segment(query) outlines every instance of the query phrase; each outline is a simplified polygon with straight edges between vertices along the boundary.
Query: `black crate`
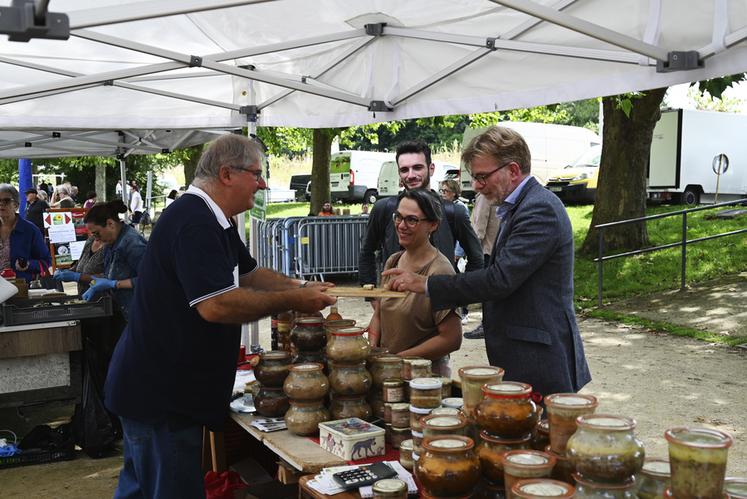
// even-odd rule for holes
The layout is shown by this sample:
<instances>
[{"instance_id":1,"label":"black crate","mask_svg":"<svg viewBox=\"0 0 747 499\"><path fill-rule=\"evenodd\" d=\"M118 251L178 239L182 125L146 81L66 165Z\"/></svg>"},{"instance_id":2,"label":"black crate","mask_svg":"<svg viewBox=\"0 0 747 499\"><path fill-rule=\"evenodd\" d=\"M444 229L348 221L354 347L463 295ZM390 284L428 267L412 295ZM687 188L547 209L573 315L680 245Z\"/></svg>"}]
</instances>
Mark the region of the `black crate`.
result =
<instances>
[{"instance_id":1,"label":"black crate","mask_svg":"<svg viewBox=\"0 0 747 499\"><path fill-rule=\"evenodd\" d=\"M98 317L110 316L113 312L113 304L111 296L107 294L102 296L96 302L76 303L70 303L81 299L77 297L66 297L50 299L50 302L58 304L53 305L37 300L18 300L14 303L4 303L1 308L2 314L2 324L6 326L25 325L59 321L75 320Z\"/></svg>"},{"instance_id":2,"label":"black crate","mask_svg":"<svg viewBox=\"0 0 747 499\"><path fill-rule=\"evenodd\" d=\"M0 469L16 467L37 464L41 464L75 459L75 451L73 446L68 449L49 451L32 451L24 452L11 456L0 457Z\"/></svg>"}]
</instances>

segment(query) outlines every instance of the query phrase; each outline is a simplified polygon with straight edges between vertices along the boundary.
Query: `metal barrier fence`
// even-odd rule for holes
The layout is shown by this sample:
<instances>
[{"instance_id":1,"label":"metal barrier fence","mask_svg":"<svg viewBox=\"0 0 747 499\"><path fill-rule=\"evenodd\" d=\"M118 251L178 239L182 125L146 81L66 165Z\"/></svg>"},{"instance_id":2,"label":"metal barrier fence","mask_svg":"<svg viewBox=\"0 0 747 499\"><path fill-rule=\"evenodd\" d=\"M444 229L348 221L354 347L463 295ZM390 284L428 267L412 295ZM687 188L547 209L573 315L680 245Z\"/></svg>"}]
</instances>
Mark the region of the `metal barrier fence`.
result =
<instances>
[{"instance_id":1,"label":"metal barrier fence","mask_svg":"<svg viewBox=\"0 0 747 499\"><path fill-rule=\"evenodd\" d=\"M302 278L317 276L323 281L325 275L334 274L356 273L358 269L359 250L367 228L368 216L336 216L334 217L294 217L278 219L270 219L259 223L257 260L261 266L273 269L290 276Z\"/></svg>"}]
</instances>

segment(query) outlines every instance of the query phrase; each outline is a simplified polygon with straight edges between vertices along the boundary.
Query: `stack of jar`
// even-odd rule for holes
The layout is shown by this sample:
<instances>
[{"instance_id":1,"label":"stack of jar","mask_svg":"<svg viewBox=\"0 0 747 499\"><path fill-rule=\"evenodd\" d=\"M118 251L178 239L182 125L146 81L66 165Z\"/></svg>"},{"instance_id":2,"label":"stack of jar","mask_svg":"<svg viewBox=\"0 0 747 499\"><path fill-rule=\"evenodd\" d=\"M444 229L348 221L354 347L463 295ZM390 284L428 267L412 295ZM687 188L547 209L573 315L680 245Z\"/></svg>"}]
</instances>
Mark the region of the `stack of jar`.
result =
<instances>
[{"instance_id":1,"label":"stack of jar","mask_svg":"<svg viewBox=\"0 0 747 499\"><path fill-rule=\"evenodd\" d=\"M386 420L387 416L385 413L385 404L383 396L384 392L384 382L388 380L401 379L402 368L403 362L401 357L391 354L378 352L368 357L369 368L372 379L372 389L369 393L369 400L374 416Z\"/></svg>"},{"instance_id":2,"label":"stack of jar","mask_svg":"<svg viewBox=\"0 0 747 499\"><path fill-rule=\"evenodd\" d=\"M671 472L671 485L665 491L663 497L682 499L701 498L744 497L747 487L739 484L739 479L725 479L725 475L729 448L733 443L733 437L727 433L714 429L677 427L665 431L665 437L669 444L669 457Z\"/></svg>"},{"instance_id":3,"label":"stack of jar","mask_svg":"<svg viewBox=\"0 0 747 499\"><path fill-rule=\"evenodd\" d=\"M285 422L288 430L292 433L299 435L313 435L318 433L318 423L330 420L330 415L324 404L325 398L329 389L329 382L323 371L324 365L317 363L304 363L292 365L283 385L283 390L290 400L290 408L285 415Z\"/></svg>"},{"instance_id":4,"label":"stack of jar","mask_svg":"<svg viewBox=\"0 0 747 499\"><path fill-rule=\"evenodd\" d=\"M410 396L410 392L409 383L412 379L419 378L431 377L432 373L432 361L419 357L404 357L403 360L401 378L404 382L405 386L405 392L404 394L405 400L409 400Z\"/></svg>"},{"instance_id":5,"label":"stack of jar","mask_svg":"<svg viewBox=\"0 0 747 499\"><path fill-rule=\"evenodd\" d=\"M372 384L372 378L365 367L366 359L370 352L370 343L364 336L365 329L356 327L328 328L329 340L326 346L326 356L329 363L329 382L332 393L331 407L332 419L339 419L355 417L368 421L372 419L372 410L366 399Z\"/></svg>"},{"instance_id":6,"label":"stack of jar","mask_svg":"<svg viewBox=\"0 0 747 499\"><path fill-rule=\"evenodd\" d=\"M261 353L259 362L254 370L255 377L259 385L259 390L254 399L255 408L258 414L267 417L283 417L289 408L289 400L283 389L283 385L288 375L291 364L291 356L289 352L281 350L273 350Z\"/></svg>"},{"instance_id":7,"label":"stack of jar","mask_svg":"<svg viewBox=\"0 0 747 499\"><path fill-rule=\"evenodd\" d=\"M546 410L548 415L549 435L550 442L545 451L556 458L556 465L552 475L554 479L575 485L573 474L575 470L567 456L567 443L569 439L576 431L576 419L581 416L594 414L598 405L596 397L590 395L571 393L557 393L545 397Z\"/></svg>"},{"instance_id":8,"label":"stack of jar","mask_svg":"<svg viewBox=\"0 0 747 499\"><path fill-rule=\"evenodd\" d=\"M423 452L422 443L424 439L424 420L435 409L441 407L442 395L442 382L440 378L428 377L423 377L419 378L415 378L409 381L410 393L409 403L410 423L410 432L413 442L413 460L417 462Z\"/></svg>"},{"instance_id":9,"label":"stack of jar","mask_svg":"<svg viewBox=\"0 0 747 499\"><path fill-rule=\"evenodd\" d=\"M327 341L327 337L326 332L323 326L323 318L319 316L312 317L300 317L296 318L290 336L291 341L295 355L293 360L293 364L309 363L307 362L325 364L325 348Z\"/></svg>"},{"instance_id":10,"label":"stack of jar","mask_svg":"<svg viewBox=\"0 0 747 499\"><path fill-rule=\"evenodd\" d=\"M271 315L271 350L282 350L290 353L292 348L290 338L290 333L292 328L293 316L292 311L286 311Z\"/></svg>"}]
</instances>

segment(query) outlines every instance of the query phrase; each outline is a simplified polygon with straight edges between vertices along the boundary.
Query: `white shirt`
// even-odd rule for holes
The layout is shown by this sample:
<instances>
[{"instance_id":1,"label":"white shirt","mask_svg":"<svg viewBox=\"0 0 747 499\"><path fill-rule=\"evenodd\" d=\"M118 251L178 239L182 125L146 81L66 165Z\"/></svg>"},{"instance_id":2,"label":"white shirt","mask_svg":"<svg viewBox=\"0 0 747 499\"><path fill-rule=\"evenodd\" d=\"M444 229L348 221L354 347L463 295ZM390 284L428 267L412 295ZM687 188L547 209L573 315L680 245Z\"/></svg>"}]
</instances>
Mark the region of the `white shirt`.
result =
<instances>
[{"instance_id":1,"label":"white shirt","mask_svg":"<svg viewBox=\"0 0 747 499\"><path fill-rule=\"evenodd\" d=\"M133 213L137 211L143 212L143 205L142 198L139 192L133 189L130 193L130 209Z\"/></svg>"}]
</instances>

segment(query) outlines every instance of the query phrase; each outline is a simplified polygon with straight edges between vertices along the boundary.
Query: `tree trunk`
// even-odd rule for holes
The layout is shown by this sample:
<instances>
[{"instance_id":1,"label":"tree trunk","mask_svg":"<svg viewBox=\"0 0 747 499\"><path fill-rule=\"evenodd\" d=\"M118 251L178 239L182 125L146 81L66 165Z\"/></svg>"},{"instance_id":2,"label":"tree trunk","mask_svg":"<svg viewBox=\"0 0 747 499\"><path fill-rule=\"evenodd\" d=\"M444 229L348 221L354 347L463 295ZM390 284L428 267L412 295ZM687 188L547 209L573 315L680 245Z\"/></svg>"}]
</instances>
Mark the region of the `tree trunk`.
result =
<instances>
[{"instance_id":1,"label":"tree trunk","mask_svg":"<svg viewBox=\"0 0 747 499\"><path fill-rule=\"evenodd\" d=\"M325 202L331 201L330 194L330 168L331 146L335 136L340 132L336 129L313 129L313 155L311 179L311 194L310 213L316 215L321 210L322 206Z\"/></svg>"},{"instance_id":2,"label":"tree trunk","mask_svg":"<svg viewBox=\"0 0 747 499\"><path fill-rule=\"evenodd\" d=\"M589 231L580 251L587 255L596 255L598 250L598 236L594 226L600 224L645 216L646 200L646 176L654 127L661 115L659 107L666 91L666 87L645 92L641 97L633 98L629 116L619 107L617 97L604 97L603 102L603 144L596 199ZM647 226L642 223L634 223L604 230L604 242L605 252L641 249L649 245Z\"/></svg>"},{"instance_id":3,"label":"tree trunk","mask_svg":"<svg viewBox=\"0 0 747 499\"><path fill-rule=\"evenodd\" d=\"M94 184L98 202L103 202L107 201L106 182L106 165L102 164L96 164L95 169L95 182Z\"/></svg>"},{"instance_id":4,"label":"tree trunk","mask_svg":"<svg viewBox=\"0 0 747 499\"><path fill-rule=\"evenodd\" d=\"M191 184L194 179L195 173L203 148L201 145L190 147L184 150L185 151L183 165L185 179L185 183L187 186Z\"/></svg>"}]
</instances>

